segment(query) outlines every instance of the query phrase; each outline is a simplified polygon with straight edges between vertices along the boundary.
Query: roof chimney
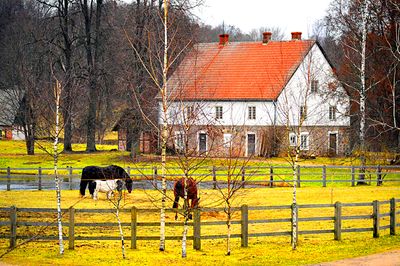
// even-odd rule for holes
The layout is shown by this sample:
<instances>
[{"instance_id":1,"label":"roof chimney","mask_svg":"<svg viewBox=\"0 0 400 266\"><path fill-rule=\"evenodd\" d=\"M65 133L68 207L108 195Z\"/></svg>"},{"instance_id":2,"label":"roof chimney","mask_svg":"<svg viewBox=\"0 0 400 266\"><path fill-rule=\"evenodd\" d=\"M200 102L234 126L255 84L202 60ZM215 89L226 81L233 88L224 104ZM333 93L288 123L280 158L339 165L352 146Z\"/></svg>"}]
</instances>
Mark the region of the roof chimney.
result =
<instances>
[{"instance_id":1,"label":"roof chimney","mask_svg":"<svg viewBox=\"0 0 400 266\"><path fill-rule=\"evenodd\" d=\"M301 40L301 38L302 32L293 32L291 33L292 37L292 40Z\"/></svg>"},{"instance_id":2,"label":"roof chimney","mask_svg":"<svg viewBox=\"0 0 400 266\"><path fill-rule=\"evenodd\" d=\"M263 32L263 44L266 44L271 40L272 34L271 32Z\"/></svg>"},{"instance_id":3,"label":"roof chimney","mask_svg":"<svg viewBox=\"0 0 400 266\"><path fill-rule=\"evenodd\" d=\"M219 37L219 43L220 45L224 45L228 43L229 41L229 34L220 34Z\"/></svg>"}]
</instances>

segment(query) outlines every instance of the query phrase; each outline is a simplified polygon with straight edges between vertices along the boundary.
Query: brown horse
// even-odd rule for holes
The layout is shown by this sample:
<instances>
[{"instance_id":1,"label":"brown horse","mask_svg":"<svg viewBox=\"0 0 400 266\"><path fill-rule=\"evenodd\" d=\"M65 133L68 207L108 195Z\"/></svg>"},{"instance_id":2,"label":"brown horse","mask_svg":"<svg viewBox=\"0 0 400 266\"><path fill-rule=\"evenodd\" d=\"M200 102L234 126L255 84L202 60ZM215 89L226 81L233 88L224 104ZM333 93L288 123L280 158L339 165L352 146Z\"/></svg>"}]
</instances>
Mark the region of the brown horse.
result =
<instances>
[{"instance_id":1,"label":"brown horse","mask_svg":"<svg viewBox=\"0 0 400 266\"><path fill-rule=\"evenodd\" d=\"M187 196L188 201L191 200L190 208L194 208L198 207L200 197L199 199L197 195L198 194L196 181L192 178L187 178L186 180ZM182 178L174 182L174 198L175 196L174 202L172 208L176 208L178 207L179 197L184 198L185 186L184 181L185 183L185 178ZM175 220L177 220L178 215L176 211ZM192 219L192 215L190 214L188 215L189 219Z\"/></svg>"}]
</instances>

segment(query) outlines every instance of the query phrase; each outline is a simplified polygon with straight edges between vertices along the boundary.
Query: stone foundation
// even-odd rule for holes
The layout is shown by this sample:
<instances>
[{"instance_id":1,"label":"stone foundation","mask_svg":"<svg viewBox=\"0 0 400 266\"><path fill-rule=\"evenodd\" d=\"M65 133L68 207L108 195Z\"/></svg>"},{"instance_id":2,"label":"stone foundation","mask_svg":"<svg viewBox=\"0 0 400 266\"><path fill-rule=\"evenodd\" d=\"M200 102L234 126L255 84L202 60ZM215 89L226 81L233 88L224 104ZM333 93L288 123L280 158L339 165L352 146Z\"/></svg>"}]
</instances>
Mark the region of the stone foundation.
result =
<instances>
[{"instance_id":1,"label":"stone foundation","mask_svg":"<svg viewBox=\"0 0 400 266\"><path fill-rule=\"evenodd\" d=\"M170 137L168 141L168 148L172 151L179 152L180 148L176 147L176 132L182 132L185 136L186 148L186 152L181 152L189 156L205 155L213 157L244 157L251 156L249 152L250 148L247 142L249 134L255 134L255 152L254 156L270 157L271 156L285 156L296 148L289 145L289 132L286 127L258 126L227 127L223 126L191 126L190 130L182 130L180 126L172 126L170 133ZM349 131L347 127L302 127L301 133L309 132L309 150L301 150L301 154L305 156L309 156L313 155L318 156L341 156L346 154L350 146L349 139ZM199 133L207 133L207 152L203 153L199 151ZM330 151L330 135L336 135L336 152ZM232 142L226 141L228 136L223 134L231 134Z\"/></svg>"}]
</instances>

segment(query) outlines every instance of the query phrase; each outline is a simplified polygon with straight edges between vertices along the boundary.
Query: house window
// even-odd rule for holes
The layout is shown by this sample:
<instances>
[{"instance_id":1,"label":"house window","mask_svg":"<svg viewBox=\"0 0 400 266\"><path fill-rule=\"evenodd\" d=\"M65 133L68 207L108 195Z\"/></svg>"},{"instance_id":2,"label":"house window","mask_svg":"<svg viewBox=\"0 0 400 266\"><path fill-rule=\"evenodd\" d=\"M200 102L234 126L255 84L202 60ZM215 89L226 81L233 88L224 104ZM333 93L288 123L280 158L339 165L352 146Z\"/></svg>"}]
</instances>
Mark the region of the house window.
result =
<instances>
[{"instance_id":1,"label":"house window","mask_svg":"<svg viewBox=\"0 0 400 266\"><path fill-rule=\"evenodd\" d=\"M256 106L249 106L248 109L248 119L251 120L255 120L256 118Z\"/></svg>"},{"instance_id":2,"label":"house window","mask_svg":"<svg viewBox=\"0 0 400 266\"><path fill-rule=\"evenodd\" d=\"M307 110L306 106L300 106L300 119L306 120L307 118Z\"/></svg>"},{"instance_id":3,"label":"house window","mask_svg":"<svg viewBox=\"0 0 400 266\"><path fill-rule=\"evenodd\" d=\"M232 134L228 133L225 133L224 136L224 141L223 146L226 148L230 148L232 144Z\"/></svg>"},{"instance_id":4,"label":"house window","mask_svg":"<svg viewBox=\"0 0 400 266\"><path fill-rule=\"evenodd\" d=\"M297 135L294 133L289 133L289 145L292 146L297 146Z\"/></svg>"},{"instance_id":5,"label":"house window","mask_svg":"<svg viewBox=\"0 0 400 266\"><path fill-rule=\"evenodd\" d=\"M316 93L318 92L318 88L319 84L318 80L314 79L311 81L311 93Z\"/></svg>"},{"instance_id":6,"label":"house window","mask_svg":"<svg viewBox=\"0 0 400 266\"><path fill-rule=\"evenodd\" d=\"M256 135L253 133L248 133L247 136L247 156L250 156L255 155L256 143Z\"/></svg>"},{"instance_id":7,"label":"house window","mask_svg":"<svg viewBox=\"0 0 400 266\"><path fill-rule=\"evenodd\" d=\"M309 134L306 132L300 134L300 149L303 150L309 150Z\"/></svg>"},{"instance_id":8,"label":"house window","mask_svg":"<svg viewBox=\"0 0 400 266\"><path fill-rule=\"evenodd\" d=\"M216 106L215 110L216 110L215 118L218 119L222 119L223 117L223 107L221 106Z\"/></svg>"},{"instance_id":9,"label":"house window","mask_svg":"<svg viewBox=\"0 0 400 266\"><path fill-rule=\"evenodd\" d=\"M181 151L183 151L185 146L184 135L184 133L180 131L176 131L175 134L175 146L176 150Z\"/></svg>"},{"instance_id":10,"label":"house window","mask_svg":"<svg viewBox=\"0 0 400 266\"><path fill-rule=\"evenodd\" d=\"M194 114L194 107L192 106L187 106L186 109L186 117L188 118L192 118Z\"/></svg>"},{"instance_id":11,"label":"house window","mask_svg":"<svg viewBox=\"0 0 400 266\"><path fill-rule=\"evenodd\" d=\"M203 132L199 132L201 133L198 133L198 150L199 154L203 154L207 153L207 134Z\"/></svg>"},{"instance_id":12,"label":"house window","mask_svg":"<svg viewBox=\"0 0 400 266\"><path fill-rule=\"evenodd\" d=\"M336 120L336 106L329 106L329 120Z\"/></svg>"}]
</instances>

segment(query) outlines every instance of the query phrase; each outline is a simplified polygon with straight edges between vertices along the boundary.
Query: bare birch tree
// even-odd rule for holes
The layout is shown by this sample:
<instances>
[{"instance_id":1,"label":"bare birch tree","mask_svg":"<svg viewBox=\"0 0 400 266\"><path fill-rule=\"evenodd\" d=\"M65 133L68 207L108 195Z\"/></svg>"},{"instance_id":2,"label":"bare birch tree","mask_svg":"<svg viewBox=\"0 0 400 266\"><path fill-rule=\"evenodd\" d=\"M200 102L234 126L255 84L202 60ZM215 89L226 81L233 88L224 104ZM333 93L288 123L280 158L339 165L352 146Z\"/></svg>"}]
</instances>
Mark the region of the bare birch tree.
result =
<instances>
[{"instance_id":1,"label":"bare birch tree","mask_svg":"<svg viewBox=\"0 0 400 266\"><path fill-rule=\"evenodd\" d=\"M60 125L60 111L59 113L60 105L60 98L62 90L62 86L57 79L54 89L55 111L55 134L53 146L54 169L55 179L55 183L57 203L57 221L58 225L59 247L59 251L61 256L64 252L62 225L61 197L60 178L58 174L58 157L59 153L58 148L59 143Z\"/></svg>"}]
</instances>

